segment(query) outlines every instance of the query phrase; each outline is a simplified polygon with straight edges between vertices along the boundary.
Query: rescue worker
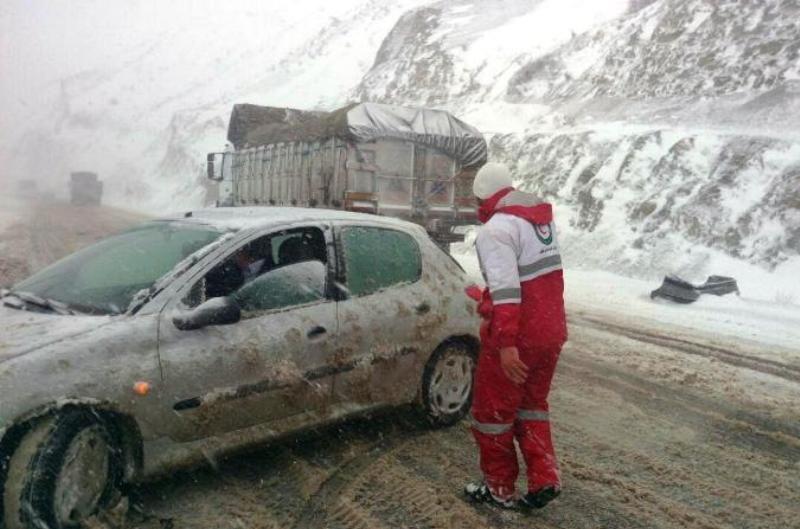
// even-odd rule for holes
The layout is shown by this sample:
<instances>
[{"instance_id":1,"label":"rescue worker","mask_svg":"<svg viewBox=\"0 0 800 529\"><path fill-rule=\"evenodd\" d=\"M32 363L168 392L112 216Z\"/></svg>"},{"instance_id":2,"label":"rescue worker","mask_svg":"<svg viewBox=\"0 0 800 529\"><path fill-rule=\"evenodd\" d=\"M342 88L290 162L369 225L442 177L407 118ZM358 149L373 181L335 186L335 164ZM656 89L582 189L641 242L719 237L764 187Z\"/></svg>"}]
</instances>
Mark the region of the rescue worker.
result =
<instances>
[{"instance_id":1,"label":"rescue worker","mask_svg":"<svg viewBox=\"0 0 800 529\"><path fill-rule=\"evenodd\" d=\"M561 489L559 470L552 442L549 419L548 396L560 351L567 338L563 293L563 275L551 204L538 202L532 195L514 190L508 169L503 164L489 163L477 173L473 189L479 205L479 219L482 225L475 244L486 284L479 308L482 317L481 338L482 343L475 379L472 410L472 432L477 442L484 482L467 484L464 490L473 501L490 503L507 508L541 508L558 496ZM528 492L517 501L515 485L519 470L515 446L515 438L526 464Z\"/></svg>"}]
</instances>

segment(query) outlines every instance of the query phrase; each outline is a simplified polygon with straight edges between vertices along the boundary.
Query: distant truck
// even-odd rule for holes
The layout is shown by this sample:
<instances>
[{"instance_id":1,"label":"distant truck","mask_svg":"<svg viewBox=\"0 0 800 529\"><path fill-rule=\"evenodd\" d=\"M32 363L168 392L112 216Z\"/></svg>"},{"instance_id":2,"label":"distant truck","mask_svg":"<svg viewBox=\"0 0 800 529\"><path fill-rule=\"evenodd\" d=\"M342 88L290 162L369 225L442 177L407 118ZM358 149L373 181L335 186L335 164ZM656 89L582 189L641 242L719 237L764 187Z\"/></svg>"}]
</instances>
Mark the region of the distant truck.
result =
<instances>
[{"instance_id":1,"label":"distant truck","mask_svg":"<svg viewBox=\"0 0 800 529\"><path fill-rule=\"evenodd\" d=\"M84 171L71 172L69 185L70 193L70 200L73 205L83 206L96 205L100 205L102 197L103 188L103 184L98 178L96 173Z\"/></svg>"},{"instance_id":2,"label":"distant truck","mask_svg":"<svg viewBox=\"0 0 800 529\"><path fill-rule=\"evenodd\" d=\"M227 136L232 148L223 153L209 153L207 161L208 178L221 182L219 206L279 205L329 208L371 213L402 218L423 225L438 243L444 245L464 239L454 230L458 226L476 223L476 210L472 193L472 184L477 171L487 160L487 143L478 130L444 111L369 103L351 104L332 112L319 112L241 104L234 105Z\"/></svg>"}]
</instances>

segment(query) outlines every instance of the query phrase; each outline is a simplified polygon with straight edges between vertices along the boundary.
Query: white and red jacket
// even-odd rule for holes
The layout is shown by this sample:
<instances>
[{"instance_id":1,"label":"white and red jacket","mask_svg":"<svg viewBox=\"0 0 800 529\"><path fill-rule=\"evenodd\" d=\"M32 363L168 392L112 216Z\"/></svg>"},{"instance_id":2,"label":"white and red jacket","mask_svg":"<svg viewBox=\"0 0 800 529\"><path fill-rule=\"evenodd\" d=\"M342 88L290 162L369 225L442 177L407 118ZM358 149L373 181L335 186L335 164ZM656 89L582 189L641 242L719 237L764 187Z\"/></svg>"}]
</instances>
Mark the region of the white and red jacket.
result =
<instances>
[{"instance_id":1,"label":"white and red jacket","mask_svg":"<svg viewBox=\"0 0 800 529\"><path fill-rule=\"evenodd\" d=\"M479 216L484 225L477 236L476 247L482 272L487 285L478 311L488 324L484 326L482 339L487 349L492 350L513 346L521 347L559 345L566 341L566 322L563 300L563 280L562 265L551 205L547 203L538 203L533 195L508 188L494 195L480 207Z\"/></svg>"}]
</instances>

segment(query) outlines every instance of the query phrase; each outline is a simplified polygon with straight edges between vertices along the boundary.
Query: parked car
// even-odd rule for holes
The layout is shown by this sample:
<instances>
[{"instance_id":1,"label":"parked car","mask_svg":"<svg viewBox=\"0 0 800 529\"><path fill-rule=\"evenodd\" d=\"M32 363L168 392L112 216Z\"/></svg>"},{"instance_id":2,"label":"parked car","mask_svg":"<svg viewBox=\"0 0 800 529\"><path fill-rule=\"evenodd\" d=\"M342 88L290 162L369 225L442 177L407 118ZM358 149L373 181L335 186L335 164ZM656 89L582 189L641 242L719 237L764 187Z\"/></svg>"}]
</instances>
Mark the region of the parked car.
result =
<instances>
[{"instance_id":1,"label":"parked car","mask_svg":"<svg viewBox=\"0 0 800 529\"><path fill-rule=\"evenodd\" d=\"M41 527L68 528L117 500L121 486L227 451L356 414L416 401L433 425L450 425L460 420L469 409L478 342L475 303L466 296L467 275L418 225L396 219L333 210L237 207L194 211L182 217L154 221L106 239L64 259L3 292L0 310L0 480L6 529Z\"/></svg>"}]
</instances>

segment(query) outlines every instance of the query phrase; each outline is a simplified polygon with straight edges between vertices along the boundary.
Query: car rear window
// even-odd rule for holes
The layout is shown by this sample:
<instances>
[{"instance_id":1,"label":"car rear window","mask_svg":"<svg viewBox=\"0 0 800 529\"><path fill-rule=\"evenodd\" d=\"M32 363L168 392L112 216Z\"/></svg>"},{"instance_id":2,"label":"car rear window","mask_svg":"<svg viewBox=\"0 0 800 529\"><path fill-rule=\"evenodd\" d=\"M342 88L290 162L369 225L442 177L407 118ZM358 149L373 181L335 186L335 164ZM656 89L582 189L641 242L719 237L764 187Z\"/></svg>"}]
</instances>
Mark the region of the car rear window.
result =
<instances>
[{"instance_id":1,"label":"car rear window","mask_svg":"<svg viewBox=\"0 0 800 529\"><path fill-rule=\"evenodd\" d=\"M347 288L351 296L361 296L370 294L391 286L406 283L416 282L421 276L421 256L419 247L414 238L405 233L390 229L367 227L348 227L342 230L342 241L344 252Z\"/></svg>"}]
</instances>

